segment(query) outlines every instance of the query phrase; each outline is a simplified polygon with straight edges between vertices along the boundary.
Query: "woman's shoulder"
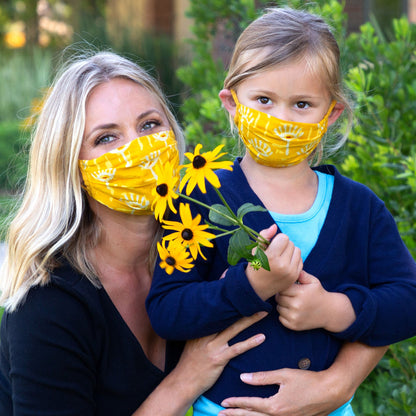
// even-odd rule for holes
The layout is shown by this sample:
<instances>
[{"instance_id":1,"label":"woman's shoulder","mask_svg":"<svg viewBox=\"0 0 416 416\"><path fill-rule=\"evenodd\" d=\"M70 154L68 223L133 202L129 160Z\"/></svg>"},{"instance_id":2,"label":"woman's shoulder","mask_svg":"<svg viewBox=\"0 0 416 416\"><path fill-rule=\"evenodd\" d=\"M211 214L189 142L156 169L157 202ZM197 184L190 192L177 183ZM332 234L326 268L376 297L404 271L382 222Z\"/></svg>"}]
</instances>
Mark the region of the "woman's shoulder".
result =
<instances>
[{"instance_id":1,"label":"woman's shoulder","mask_svg":"<svg viewBox=\"0 0 416 416\"><path fill-rule=\"evenodd\" d=\"M91 329L91 334L96 333L102 319L100 312L101 307L100 292L88 279L78 273L68 264L64 264L52 272L49 283L32 287L28 292L26 297L14 312L5 312L3 318L10 330L21 332L27 331L29 327L35 327L51 336L58 334L63 330L71 332L83 332L86 336Z\"/></svg>"}]
</instances>

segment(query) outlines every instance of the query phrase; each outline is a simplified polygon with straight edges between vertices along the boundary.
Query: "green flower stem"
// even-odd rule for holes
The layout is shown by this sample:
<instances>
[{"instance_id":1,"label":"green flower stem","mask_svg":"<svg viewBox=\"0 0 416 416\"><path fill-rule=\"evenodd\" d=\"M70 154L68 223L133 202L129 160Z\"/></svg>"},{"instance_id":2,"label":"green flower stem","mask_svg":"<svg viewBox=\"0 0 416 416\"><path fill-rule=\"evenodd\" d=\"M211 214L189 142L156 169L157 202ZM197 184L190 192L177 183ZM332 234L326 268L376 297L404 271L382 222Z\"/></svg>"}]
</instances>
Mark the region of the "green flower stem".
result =
<instances>
[{"instance_id":1,"label":"green flower stem","mask_svg":"<svg viewBox=\"0 0 416 416\"><path fill-rule=\"evenodd\" d=\"M236 225L240 226L240 223L234 213L229 209L233 216L232 217L228 216L212 207L202 202L184 194L177 192L178 195L188 200L206 208L220 215L234 223Z\"/></svg>"},{"instance_id":2,"label":"green flower stem","mask_svg":"<svg viewBox=\"0 0 416 416\"><path fill-rule=\"evenodd\" d=\"M177 192L178 195L188 200L206 208L218 214L232 222L240 228L241 228L249 234L254 241L259 241L263 245L268 246L269 242L257 232L244 224L236 215L232 210L218 189L214 188L227 210L230 212L231 216L228 216L212 207L212 206L206 204L187 195ZM230 231L225 231L225 233L220 236L234 233L236 230ZM221 229L217 228L222 231Z\"/></svg>"},{"instance_id":3,"label":"green flower stem","mask_svg":"<svg viewBox=\"0 0 416 416\"><path fill-rule=\"evenodd\" d=\"M238 224L240 228L241 228L249 234L255 241L259 241L260 243L266 245L266 246L270 243L265 239L257 232L244 224L242 220L240 220L232 210L221 193L218 188L214 188L217 194L227 209L232 215L235 220Z\"/></svg>"}]
</instances>

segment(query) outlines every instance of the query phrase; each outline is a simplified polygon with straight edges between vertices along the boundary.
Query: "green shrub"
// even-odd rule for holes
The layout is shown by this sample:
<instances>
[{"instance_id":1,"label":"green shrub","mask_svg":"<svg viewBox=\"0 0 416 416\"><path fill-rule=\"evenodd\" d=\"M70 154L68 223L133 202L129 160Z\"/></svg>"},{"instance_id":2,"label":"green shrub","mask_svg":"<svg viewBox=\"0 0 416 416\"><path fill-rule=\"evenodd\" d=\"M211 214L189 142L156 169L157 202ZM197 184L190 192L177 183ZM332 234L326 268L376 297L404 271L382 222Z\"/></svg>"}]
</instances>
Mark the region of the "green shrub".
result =
<instances>
[{"instance_id":1,"label":"green shrub","mask_svg":"<svg viewBox=\"0 0 416 416\"><path fill-rule=\"evenodd\" d=\"M17 120L23 121L29 114L32 100L40 95L42 89L48 86L50 78L52 59L52 51L40 48L25 48L20 50L11 50L1 49L0 54L0 121Z\"/></svg>"},{"instance_id":2,"label":"green shrub","mask_svg":"<svg viewBox=\"0 0 416 416\"><path fill-rule=\"evenodd\" d=\"M414 136L416 129L415 105L416 101L416 25L410 24L406 18L393 20L391 30L384 28L387 33L392 33L391 38L387 40L375 22L362 25L360 32L349 36L346 43L350 68L346 78L348 86L355 95L356 103L356 124L352 131L344 153L344 160L340 167L342 172L353 179L368 185L383 199L395 218L404 241L414 256L416 255L416 230L414 226L416 218L416 147L414 143ZM353 403L358 414L366 416L387 415L412 415L416 406L415 385L416 355L416 338L392 346L381 363L359 390Z\"/></svg>"},{"instance_id":3,"label":"green shrub","mask_svg":"<svg viewBox=\"0 0 416 416\"><path fill-rule=\"evenodd\" d=\"M21 129L21 123L18 121L4 121L0 123L0 189L4 192L10 192L14 191L25 176L27 163L27 157L23 155L21 151L26 141L24 132Z\"/></svg>"},{"instance_id":4,"label":"green shrub","mask_svg":"<svg viewBox=\"0 0 416 416\"><path fill-rule=\"evenodd\" d=\"M393 39L387 40L372 24L367 23L361 27L360 33L352 34L347 40L350 61L353 65L346 76L348 86L355 95L356 101L356 114L357 122L349 138L346 150L346 154L341 170L348 176L371 187L385 202L397 221L402 237L414 256L416 255L416 230L414 226L416 218L416 185L415 181L416 149L414 142L414 136L416 129L416 115L415 111L416 95L416 25L410 24L406 18L393 20Z\"/></svg>"},{"instance_id":5,"label":"green shrub","mask_svg":"<svg viewBox=\"0 0 416 416\"><path fill-rule=\"evenodd\" d=\"M377 367L370 375L357 392L353 404L353 408L357 415L364 416L395 415L393 416L412 416L416 407L416 397L414 393L416 388L416 338L412 338L392 346L381 361Z\"/></svg>"}]
</instances>

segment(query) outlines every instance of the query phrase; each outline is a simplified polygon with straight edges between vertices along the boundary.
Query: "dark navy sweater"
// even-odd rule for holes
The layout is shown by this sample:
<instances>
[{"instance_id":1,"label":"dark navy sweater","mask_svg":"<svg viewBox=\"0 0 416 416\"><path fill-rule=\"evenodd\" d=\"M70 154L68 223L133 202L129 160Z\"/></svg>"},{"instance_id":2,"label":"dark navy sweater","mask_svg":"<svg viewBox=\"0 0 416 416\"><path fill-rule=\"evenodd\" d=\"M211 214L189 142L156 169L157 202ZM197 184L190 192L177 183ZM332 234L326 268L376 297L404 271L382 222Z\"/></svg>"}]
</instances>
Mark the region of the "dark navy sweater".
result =
<instances>
[{"instance_id":1,"label":"dark navy sweater","mask_svg":"<svg viewBox=\"0 0 416 416\"><path fill-rule=\"evenodd\" d=\"M318 278L326 290L344 292L351 301L357 317L355 322L343 332L334 334L321 329L306 331L290 331L279 322L273 298L265 302L256 295L245 275L246 261L229 268L224 279L218 279L228 267L227 258L228 236L213 240L214 248L202 248L207 261L199 258L189 273L174 272L170 277L157 265L150 294L146 303L153 327L163 337L169 339L189 339L220 331L242 316L247 316L262 310L269 311L268 316L239 335L234 341L245 339L250 335L264 333L267 339L263 344L231 361L216 384L205 396L217 403L229 396L267 396L276 392L274 387L249 386L239 380L239 373L284 368L299 368L306 362L310 363L310 370L320 371L331 366L344 340L359 341L374 346L387 345L416 335L416 264L400 238L395 222L382 201L365 186L340 175L334 166L319 166L320 171L334 175L334 189L326 219L316 244L304 263L304 270ZM232 171L217 171L221 184L220 191L234 211L247 202L264 206L250 187L236 159ZM269 227L274 222L268 212L255 212L245 215L244 222L250 227L258 231ZM221 202L212 187L208 186L206 195L196 189L191 196L210 205ZM207 210L199 205L191 204L193 215L200 213L204 219L208 218Z\"/></svg>"},{"instance_id":2,"label":"dark navy sweater","mask_svg":"<svg viewBox=\"0 0 416 416\"><path fill-rule=\"evenodd\" d=\"M97 289L83 276L78 274L67 265L54 272L50 285L31 289L26 300L16 312L3 314L1 326L0 351L0 416L60 416L121 415L130 416L163 379L165 374L147 359L139 343L120 315L104 289ZM177 360L176 346L168 350L166 366L170 368Z\"/></svg>"}]
</instances>

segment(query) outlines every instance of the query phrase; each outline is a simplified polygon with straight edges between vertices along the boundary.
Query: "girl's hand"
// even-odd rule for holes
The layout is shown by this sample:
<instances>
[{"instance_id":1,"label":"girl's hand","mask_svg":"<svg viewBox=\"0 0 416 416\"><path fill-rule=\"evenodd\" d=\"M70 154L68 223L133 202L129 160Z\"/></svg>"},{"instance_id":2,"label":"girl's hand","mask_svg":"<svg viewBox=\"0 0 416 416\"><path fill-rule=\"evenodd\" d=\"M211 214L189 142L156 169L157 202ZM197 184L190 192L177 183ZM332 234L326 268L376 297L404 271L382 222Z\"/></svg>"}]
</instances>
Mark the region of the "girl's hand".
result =
<instances>
[{"instance_id":1,"label":"girl's hand","mask_svg":"<svg viewBox=\"0 0 416 416\"><path fill-rule=\"evenodd\" d=\"M266 300L277 293L286 289L292 285L298 278L303 266L300 249L296 247L289 239L287 235L280 233L276 235L277 227L275 224L265 230L262 230L260 233L264 238L271 241L265 252L268 258L270 267L270 272L264 269L254 270L249 264L246 270L247 277L251 285L259 297Z\"/></svg>"},{"instance_id":2,"label":"girl's hand","mask_svg":"<svg viewBox=\"0 0 416 416\"><path fill-rule=\"evenodd\" d=\"M343 397L334 396L330 393L335 393L328 383L328 378L324 377L325 371L317 372L293 369L283 369L279 370L247 374L243 374L241 377L244 382L254 385L265 385L278 384L280 387L278 393L268 398L248 397L236 397L228 398L221 403L222 406L231 408L219 412L218 416L307 416L325 416L344 404L348 400Z\"/></svg>"},{"instance_id":3,"label":"girl's hand","mask_svg":"<svg viewBox=\"0 0 416 416\"><path fill-rule=\"evenodd\" d=\"M350 326L355 321L355 312L349 299L345 294L334 292L329 292L324 289L319 279L304 271L302 271L299 276L298 282L275 296L280 322L289 329L297 331L319 328L323 328L332 332L341 332Z\"/></svg>"}]
</instances>

